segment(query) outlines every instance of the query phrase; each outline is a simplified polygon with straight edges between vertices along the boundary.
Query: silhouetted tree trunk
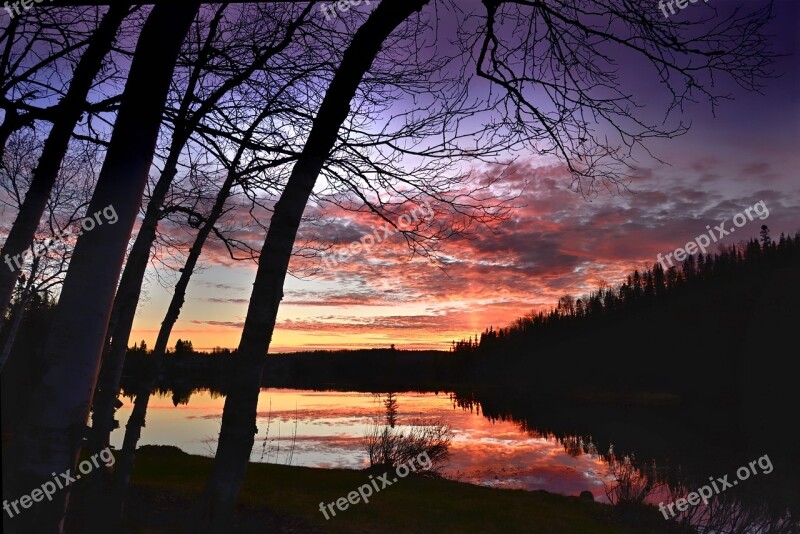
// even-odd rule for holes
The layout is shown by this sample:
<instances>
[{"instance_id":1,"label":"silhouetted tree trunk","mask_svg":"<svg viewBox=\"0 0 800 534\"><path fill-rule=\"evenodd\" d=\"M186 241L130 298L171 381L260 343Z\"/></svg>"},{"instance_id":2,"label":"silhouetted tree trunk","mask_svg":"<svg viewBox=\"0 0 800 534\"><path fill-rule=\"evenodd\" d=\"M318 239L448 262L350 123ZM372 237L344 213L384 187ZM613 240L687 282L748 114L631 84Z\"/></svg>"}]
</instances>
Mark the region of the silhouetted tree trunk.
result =
<instances>
[{"instance_id":1,"label":"silhouetted tree trunk","mask_svg":"<svg viewBox=\"0 0 800 534\"><path fill-rule=\"evenodd\" d=\"M271 111L266 108L249 127L231 164L226 178L218 193L211 211L198 232L175 288L169 307L161 326L152 355L153 368L142 380L137 389L134 406L126 427L122 450L116 464L112 489L113 501L110 506L116 515L115 520L120 517L135 458L135 453L145 422L149 399L156 384L172 330L180 315L188 286L206 241L224 212L225 205L238 178L237 169L257 127Z\"/></svg>"},{"instance_id":2,"label":"silhouetted tree trunk","mask_svg":"<svg viewBox=\"0 0 800 534\"><path fill-rule=\"evenodd\" d=\"M176 173L181 152L192 134L202 120L226 94L249 78L254 72L263 67L271 57L283 50L290 44L292 37L310 10L310 6L302 12L300 17L289 25L282 39L273 47L264 50L258 59L227 80L210 95L195 111L190 113L191 104L195 101L195 95L201 72L209 58L215 54L214 44L218 26L224 13L224 7L220 7L211 24L207 41L197 61L197 67L190 77L178 115L169 153L162 172L149 201L144 218L127 261L114 302L108 334L111 340L110 347L104 355L100 377L95 399L92 423L92 449L98 451L108 446L110 434L114 428L115 405L119 392L125 357L145 274L165 199Z\"/></svg>"},{"instance_id":3,"label":"silhouetted tree trunk","mask_svg":"<svg viewBox=\"0 0 800 534\"><path fill-rule=\"evenodd\" d=\"M285 189L275 207L260 258L244 328L233 366L231 383L225 403L217 452L211 477L199 504L197 521L193 528L198 532L225 532L232 517L235 504L250 457L256 431L256 413L263 368L274 329L285 278L300 222L312 189L327 157L334 145L339 128L347 117L350 103L363 77L393 30L416 11L421 10L428 0L383 1L355 34L326 93L302 153L294 167Z\"/></svg>"},{"instance_id":4,"label":"silhouetted tree trunk","mask_svg":"<svg viewBox=\"0 0 800 534\"><path fill-rule=\"evenodd\" d=\"M100 374L93 402L92 427L90 448L94 453L109 446L110 434L115 427L114 413L129 339L153 243L155 242L157 226L162 215L162 208L175 176L182 151L199 119L198 113L189 119L191 103L198 85L202 69L211 51L211 46L223 9L219 9L211 24L209 35L199 55L196 67L189 78L177 116L175 128L163 169L150 197L143 220L127 259L114 301L107 334L110 344L105 347Z\"/></svg>"},{"instance_id":5,"label":"silhouetted tree trunk","mask_svg":"<svg viewBox=\"0 0 800 534\"><path fill-rule=\"evenodd\" d=\"M40 260L38 256L34 256L31 269L30 275L20 293L19 300L12 315L13 318L5 325L7 329L6 337L0 358L0 372L4 368L5 364L9 357L15 341L25 313L25 309L33 294L33 287Z\"/></svg>"},{"instance_id":6,"label":"silhouetted tree trunk","mask_svg":"<svg viewBox=\"0 0 800 534\"><path fill-rule=\"evenodd\" d=\"M132 470L137 445L141 435L141 430L144 426L150 396L156 384L172 330L180 314L190 280L205 243L222 213L226 202L236 181L236 166L243 150L240 150L236 160L216 198L215 203L208 217L199 231L192 246L178 281L166 314L161 326L151 358L153 367L141 381L137 388L134 406L126 427L122 450L116 463L114 474L112 507L117 519L121 514L123 505Z\"/></svg>"},{"instance_id":7,"label":"silhouetted tree trunk","mask_svg":"<svg viewBox=\"0 0 800 534\"><path fill-rule=\"evenodd\" d=\"M1 160L5 153L5 148L12 133L20 129L20 125L22 122L18 112L13 109L7 109L5 115L3 122L0 125L0 158Z\"/></svg>"},{"instance_id":8,"label":"silhouetted tree trunk","mask_svg":"<svg viewBox=\"0 0 800 534\"><path fill-rule=\"evenodd\" d=\"M5 147L11 134L19 128L20 124L20 117L18 111L12 106L6 107L3 121L0 125L0 161L4 157L5 151ZM13 17L4 31L6 39L6 45L0 57L0 80L4 80L4 74L8 68L14 41L14 37L20 25L20 17Z\"/></svg>"},{"instance_id":9,"label":"silhouetted tree trunk","mask_svg":"<svg viewBox=\"0 0 800 534\"><path fill-rule=\"evenodd\" d=\"M142 284L149 260L151 248L156 236L156 229L161 213L161 208L177 170L177 163L183 143L177 149L170 152L160 178L153 190L142 224L127 259L113 303L111 317L106 333L101 362L101 370L92 400L92 425L89 435L88 449L94 454L110 446L110 434L114 430L116 421L114 417L130 332L140 296ZM108 473L96 471L91 473L90 484L90 497L87 501L87 520L96 531L104 525L115 524L121 512L121 502L116 508L113 496L108 494ZM95 507L97 501L106 501L102 507ZM115 476L119 465L115 466ZM108 345L109 335L112 341Z\"/></svg>"},{"instance_id":10,"label":"silhouetted tree trunk","mask_svg":"<svg viewBox=\"0 0 800 534\"><path fill-rule=\"evenodd\" d=\"M14 261L6 262L7 257L13 258L25 251L32 241L56 179L75 127L86 103L88 93L105 57L111 49L116 38L117 32L130 9L131 3L119 2L111 5L77 65L67 93L58 106L50 133L46 141L27 194L0 254L4 264L0 270L0 312L6 311L19 270Z\"/></svg>"},{"instance_id":11,"label":"silhouetted tree trunk","mask_svg":"<svg viewBox=\"0 0 800 534\"><path fill-rule=\"evenodd\" d=\"M152 246L155 240L158 222L161 216L163 204L177 170L177 164L183 144L181 141L177 149L173 146L160 177L153 191L142 223L127 259L114 301L108 334L111 338L111 346L105 345L100 377L93 404L92 427L90 449L95 452L103 449L109 445L110 434L114 428L115 404L117 397L130 335Z\"/></svg>"},{"instance_id":12,"label":"silhouetted tree trunk","mask_svg":"<svg viewBox=\"0 0 800 534\"><path fill-rule=\"evenodd\" d=\"M75 469L83 438L115 291L154 153L157 136L172 75L182 42L200 5L191 3L155 5L141 32L106 157L88 211L89 215L111 205L118 215L118 223L99 226L79 237L43 353L46 368L40 385L34 389L29 417L15 445L16 459L15 486L19 494L25 494L52 478L53 474ZM55 494L52 502L39 503L35 514L22 514L17 518L23 531L47 534L63 531L64 512L68 501L69 487Z\"/></svg>"}]
</instances>

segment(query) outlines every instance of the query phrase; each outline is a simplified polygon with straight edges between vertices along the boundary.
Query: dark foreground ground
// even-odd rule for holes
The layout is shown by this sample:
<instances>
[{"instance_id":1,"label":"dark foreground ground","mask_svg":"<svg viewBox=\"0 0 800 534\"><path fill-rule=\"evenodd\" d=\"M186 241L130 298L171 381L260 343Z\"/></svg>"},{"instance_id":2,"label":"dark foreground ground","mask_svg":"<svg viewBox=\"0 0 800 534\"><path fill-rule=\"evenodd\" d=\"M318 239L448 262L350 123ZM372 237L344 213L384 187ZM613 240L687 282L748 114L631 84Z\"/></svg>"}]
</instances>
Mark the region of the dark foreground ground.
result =
<instances>
[{"instance_id":1,"label":"dark foreground ground","mask_svg":"<svg viewBox=\"0 0 800 534\"><path fill-rule=\"evenodd\" d=\"M625 511L576 497L565 497L541 491L498 490L439 479L411 475L373 495L368 503L357 503L327 521L319 510L319 502L332 502L368 482L368 472L342 469L322 469L253 463L249 468L241 496L234 533L367 533L374 532L427 533L465 533L470 532L493 533L623 533L678 532L653 508ZM186 454L172 447L143 447L139 451L122 534L181 533L211 468L211 459Z\"/></svg>"}]
</instances>

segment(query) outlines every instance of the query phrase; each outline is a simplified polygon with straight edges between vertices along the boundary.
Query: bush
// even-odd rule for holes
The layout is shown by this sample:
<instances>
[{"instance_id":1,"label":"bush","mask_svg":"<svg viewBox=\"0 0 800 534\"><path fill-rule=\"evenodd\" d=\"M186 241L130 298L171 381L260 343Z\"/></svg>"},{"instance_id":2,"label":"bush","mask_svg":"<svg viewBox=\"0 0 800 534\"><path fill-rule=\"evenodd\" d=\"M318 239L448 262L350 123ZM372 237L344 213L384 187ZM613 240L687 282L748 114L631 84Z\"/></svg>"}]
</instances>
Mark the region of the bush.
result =
<instances>
[{"instance_id":1,"label":"bush","mask_svg":"<svg viewBox=\"0 0 800 534\"><path fill-rule=\"evenodd\" d=\"M423 471L429 474L437 474L449 456L450 443L453 437L451 427L440 420L427 421L421 420L412 420L410 424L403 427L398 426L393 428L388 425L382 426L375 424L366 432L362 441L364 448L368 454L371 467L395 468L400 465L405 464L421 455L426 453L430 461L429 467Z\"/></svg>"},{"instance_id":2,"label":"bush","mask_svg":"<svg viewBox=\"0 0 800 534\"><path fill-rule=\"evenodd\" d=\"M632 456L625 456L620 459L610 452L609 462L610 472L614 478L614 482L610 487L606 485L606 494L611 504L619 506L640 506L644 504L649 496L662 488L663 484L657 481L656 467L652 465L636 466Z\"/></svg>"}]
</instances>

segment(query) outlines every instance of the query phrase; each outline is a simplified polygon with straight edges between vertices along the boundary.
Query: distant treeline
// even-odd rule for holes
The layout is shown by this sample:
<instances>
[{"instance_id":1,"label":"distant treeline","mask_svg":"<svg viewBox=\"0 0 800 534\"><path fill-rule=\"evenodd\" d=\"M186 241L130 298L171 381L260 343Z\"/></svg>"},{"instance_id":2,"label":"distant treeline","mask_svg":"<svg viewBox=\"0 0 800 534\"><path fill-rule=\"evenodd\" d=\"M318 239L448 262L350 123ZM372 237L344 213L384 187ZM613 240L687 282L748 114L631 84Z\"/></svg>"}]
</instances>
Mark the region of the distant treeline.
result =
<instances>
[{"instance_id":1,"label":"distant treeline","mask_svg":"<svg viewBox=\"0 0 800 534\"><path fill-rule=\"evenodd\" d=\"M787 381L787 372L797 369L798 344L795 330L800 322L800 233L771 240L767 226L762 227L760 240L752 239L738 246L723 247L715 254L690 256L679 266L665 270L657 263L645 272L634 271L617 287L602 287L595 292L578 298L566 294L550 312L539 311L518 319L510 326L497 329L490 327L478 337L454 343L453 351L468 358L475 378L490 382L527 384L546 389L571 390L659 390L705 396L743 392L757 381L779 383Z\"/></svg>"},{"instance_id":2,"label":"distant treeline","mask_svg":"<svg viewBox=\"0 0 800 534\"><path fill-rule=\"evenodd\" d=\"M346 389L381 392L388 391L441 389L455 384L464 373L453 363L454 355L446 351L412 351L387 349L375 349L303 352L268 355L262 381L263 387L275 387L309 389ZM178 350L167 353L158 384L165 388L204 386L225 392L231 358L235 357L237 351L228 349L214 349L210 354ZM124 387L130 387L150 363L147 348L143 343L129 350L126 361Z\"/></svg>"}]
</instances>

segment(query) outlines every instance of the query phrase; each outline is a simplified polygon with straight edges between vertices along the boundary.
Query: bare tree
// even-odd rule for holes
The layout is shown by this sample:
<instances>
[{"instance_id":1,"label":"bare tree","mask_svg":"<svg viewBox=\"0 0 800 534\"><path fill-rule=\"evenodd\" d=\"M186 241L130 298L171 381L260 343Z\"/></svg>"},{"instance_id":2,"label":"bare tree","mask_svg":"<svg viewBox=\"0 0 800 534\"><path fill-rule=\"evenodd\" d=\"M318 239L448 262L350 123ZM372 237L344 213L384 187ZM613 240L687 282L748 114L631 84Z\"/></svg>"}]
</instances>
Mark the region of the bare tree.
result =
<instances>
[{"instance_id":1,"label":"bare tree","mask_svg":"<svg viewBox=\"0 0 800 534\"><path fill-rule=\"evenodd\" d=\"M0 129L0 156L11 134L22 129L37 129L40 124L52 123L58 119L59 103L54 101L55 96L62 98L69 92L70 78L62 74L76 72L76 67L82 60L82 55L97 35L96 31L101 23L103 9L93 8L71 9L67 10L44 6L34 11L27 11L13 18L0 35L0 89L0 107L5 113ZM119 46L105 58L102 76L95 76L92 89L94 96L101 94L115 95L92 103L84 102L82 111L86 112L86 123L101 113L115 109L117 102L115 87L120 69L115 68L112 57L128 53L123 46ZM104 89L111 89L110 94Z\"/></svg>"},{"instance_id":2,"label":"bare tree","mask_svg":"<svg viewBox=\"0 0 800 534\"><path fill-rule=\"evenodd\" d=\"M326 93L303 151L293 169L283 193L275 208L260 259L245 326L234 363L231 385L225 404L219 441L212 474L198 509L198 519L193 526L196 531L221 532L226 530L241 486L254 441L255 420L258 395L264 363L274 329L284 281L302 214L327 155L335 144L338 129L349 113L349 105L363 77L388 37L405 19L425 5L426 0L381 3L355 34Z\"/></svg>"},{"instance_id":3,"label":"bare tree","mask_svg":"<svg viewBox=\"0 0 800 534\"><path fill-rule=\"evenodd\" d=\"M75 127L86 106L88 94L106 56L113 46L117 32L130 10L131 3L119 2L112 5L89 40L85 50L74 71L68 90L52 112L53 124L40 158L24 201L0 254L2 258L14 257L22 252L30 245L41 218ZM7 307L18 271L14 269L0 269L0 311ZM5 124L11 123L18 115L13 113L13 108L7 106ZM12 77L1 90L6 94L17 81ZM12 39L9 35L7 46L11 47ZM5 139L0 139L1 144L5 145Z\"/></svg>"},{"instance_id":4,"label":"bare tree","mask_svg":"<svg viewBox=\"0 0 800 534\"><path fill-rule=\"evenodd\" d=\"M12 347L23 316L20 312L35 295L50 296L61 286L71 257L74 241L71 237L77 234L96 179L93 166L98 151L96 145L81 147L74 146L64 159L63 165L46 204L46 219L39 224L28 254L13 258L13 263L19 265L20 290L12 314L13 320L4 326L5 343L0 358L0 371L4 368ZM18 132L11 139L0 170L0 205L17 212L24 201L23 192L29 190L31 181L35 173L38 139L35 134Z\"/></svg>"},{"instance_id":5,"label":"bare tree","mask_svg":"<svg viewBox=\"0 0 800 534\"><path fill-rule=\"evenodd\" d=\"M480 50L473 66L479 76L502 90L498 105L513 111L502 118L509 131L541 154L555 155L571 171L577 189L587 196L594 195L598 186L609 188L623 187L639 151L652 156L645 143L652 138L673 138L689 130L681 116L687 105L705 98L713 108L730 95L718 92L717 76L729 77L744 89L758 91L771 72L774 57L763 29L771 17L771 0L764 0L724 13L710 6L700 6L693 17L665 19L656 4L645 6L631 0L557 0L551 3L534 0L484 0L486 18L475 25L465 25L461 41L465 51ZM622 85L625 72L652 75L662 83L661 95L665 111L655 119L646 119L641 98Z\"/></svg>"},{"instance_id":6,"label":"bare tree","mask_svg":"<svg viewBox=\"0 0 800 534\"><path fill-rule=\"evenodd\" d=\"M75 467L82 442L114 294L152 159L170 81L180 46L200 6L194 3L159 5L154 8L141 33L109 147L88 211L90 214L112 205L118 215L117 224L100 226L78 239L43 353L43 359L47 367L40 386L33 390L31 407L25 426L15 442L16 488L23 494L51 479L53 472L64 472ZM18 518L27 530L46 533L62 531L65 509L69 493L68 486L50 502L42 503L36 514Z\"/></svg>"},{"instance_id":7,"label":"bare tree","mask_svg":"<svg viewBox=\"0 0 800 534\"><path fill-rule=\"evenodd\" d=\"M109 436L114 427L114 409L119 391L124 360L147 266L156 237L159 222L165 214L164 203L179 167L180 159L192 135L199 131L203 133L205 141L211 142L210 128L218 135L224 135L237 139L236 131L231 132L225 125L236 123L242 117L213 116L218 109L231 107L231 93L235 92L255 74L262 71L271 72L268 63L285 51L298 27L303 23L311 7L307 6L297 15L290 9L273 15L269 23L248 12L239 14L238 21L247 20L247 31L260 31L255 35L245 32L236 40L230 38L232 29L223 25L224 5L214 11L208 24L209 28L204 38L197 37L199 50L188 74L188 81L182 93L177 111L166 115L173 124L173 133L162 172L151 194L142 223L126 263L115 299L109 326L110 346L104 360L94 407L93 426L93 450L101 450L108 445ZM248 139L241 142L242 150L260 146L252 140L253 131L241 134ZM267 116L282 113L278 104L269 107ZM261 21L264 31L249 29L253 21ZM220 58L237 58L224 65L216 65ZM243 49L256 51L239 58ZM226 75L221 77L215 73L224 68ZM208 96L198 97L202 87ZM290 22L282 22L281 17L290 17ZM220 42L224 34L230 42Z\"/></svg>"},{"instance_id":8,"label":"bare tree","mask_svg":"<svg viewBox=\"0 0 800 534\"><path fill-rule=\"evenodd\" d=\"M116 465L114 476L112 508L117 517L110 520L114 521L120 515L125 494L130 479L137 445L144 425L149 400L154 388L173 328L178 319L185 300L186 293L206 241L213 234L224 241L228 240L216 226L225 212L227 202L236 186L242 185L253 172L253 167L260 168L260 157L253 158L249 165L243 167L242 164L249 147L253 147L253 137L261 123L274 112L274 98L253 122L244 135L239 148L230 162L226 164L228 168L227 175L208 214L204 215L192 213L199 226L195 239L191 246L163 320L151 356L151 366L146 376L140 378L140 382L136 390L134 406L127 424L121 453Z\"/></svg>"}]
</instances>

